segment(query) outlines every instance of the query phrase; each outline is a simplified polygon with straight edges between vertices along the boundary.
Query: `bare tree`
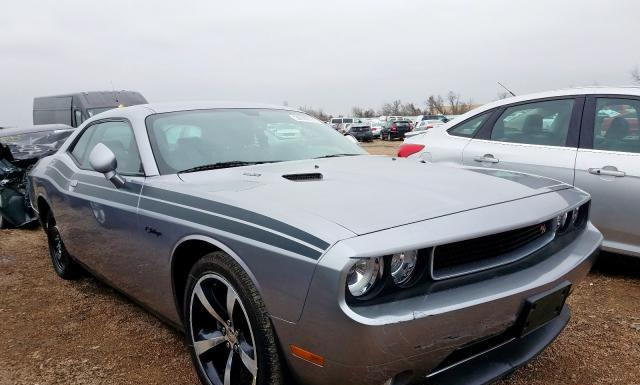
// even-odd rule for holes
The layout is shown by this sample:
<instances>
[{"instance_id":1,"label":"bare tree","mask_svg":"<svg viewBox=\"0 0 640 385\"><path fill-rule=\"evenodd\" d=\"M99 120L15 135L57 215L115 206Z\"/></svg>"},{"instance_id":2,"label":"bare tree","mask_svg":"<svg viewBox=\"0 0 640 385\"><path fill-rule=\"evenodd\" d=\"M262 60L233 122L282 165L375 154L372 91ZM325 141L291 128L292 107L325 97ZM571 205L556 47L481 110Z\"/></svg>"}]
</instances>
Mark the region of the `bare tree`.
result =
<instances>
[{"instance_id":1,"label":"bare tree","mask_svg":"<svg viewBox=\"0 0 640 385\"><path fill-rule=\"evenodd\" d=\"M407 103L403 104L400 110L400 115L407 116L413 116L422 114L422 110L418 108L412 103Z\"/></svg>"},{"instance_id":2,"label":"bare tree","mask_svg":"<svg viewBox=\"0 0 640 385\"><path fill-rule=\"evenodd\" d=\"M444 103L443 97L439 95L433 96L435 95L432 95L428 97L427 103L427 107L430 114L444 114L447 112Z\"/></svg>"},{"instance_id":3,"label":"bare tree","mask_svg":"<svg viewBox=\"0 0 640 385\"><path fill-rule=\"evenodd\" d=\"M376 111L373 109L369 108L365 110L364 109L362 117L369 118L373 118L377 116Z\"/></svg>"},{"instance_id":4,"label":"bare tree","mask_svg":"<svg viewBox=\"0 0 640 385\"><path fill-rule=\"evenodd\" d=\"M304 112L320 120L325 122L330 120L332 116L324 113L322 109L320 109L316 110L311 107L303 106L304 107L299 107L299 110Z\"/></svg>"},{"instance_id":5,"label":"bare tree","mask_svg":"<svg viewBox=\"0 0 640 385\"><path fill-rule=\"evenodd\" d=\"M401 110L402 104L401 100L395 100L391 103L386 103L381 107L380 114L381 115L389 116L390 115L399 115L401 114Z\"/></svg>"},{"instance_id":6,"label":"bare tree","mask_svg":"<svg viewBox=\"0 0 640 385\"><path fill-rule=\"evenodd\" d=\"M449 103L449 113L453 115L457 115L462 114L472 109L472 103L471 99L467 102L462 101L460 95L451 91L447 94L447 99Z\"/></svg>"},{"instance_id":7,"label":"bare tree","mask_svg":"<svg viewBox=\"0 0 640 385\"><path fill-rule=\"evenodd\" d=\"M635 83L640 84L640 71L638 67L635 67L631 72L631 76L632 78Z\"/></svg>"},{"instance_id":8,"label":"bare tree","mask_svg":"<svg viewBox=\"0 0 640 385\"><path fill-rule=\"evenodd\" d=\"M394 115L400 115L401 113L401 108L402 104L401 100L397 99L399 100L394 100L392 103Z\"/></svg>"},{"instance_id":9,"label":"bare tree","mask_svg":"<svg viewBox=\"0 0 640 385\"><path fill-rule=\"evenodd\" d=\"M497 100L500 100L505 99L511 96L508 92L504 91L502 92L498 92L497 96Z\"/></svg>"},{"instance_id":10,"label":"bare tree","mask_svg":"<svg viewBox=\"0 0 640 385\"><path fill-rule=\"evenodd\" d=\"M355 106L351 108L352 116L355 117L363 117L364 111L362 108Z\"/></svg>"},{"instance_id":11,"label":"bare tree","mask_svg":"<svg viewBox=\"0 0 640 385\"><path fill-rule=\"evenodd\" d=\"M386 116L390 115L394 115L393 111L393 107L390 103L386 103L384 104L383 104L379 112L381 116L382 115Z\"/></svg>"},{"instance_id":12,"label":"bare tree","mask_svg":"<svg viewBox=\"0 0 640 385\"><path fill-rule=\"evenodd\" d=\"M465 113L473 108L473 104L471 98L467 101L463 101L460 94L450 91L447 95L446 100L447 106L444 99L441 95L430 95L427 101L427 107L430 114L440 114L444 115L448 114L457 115Z\"/></svg>"}]
</instances>

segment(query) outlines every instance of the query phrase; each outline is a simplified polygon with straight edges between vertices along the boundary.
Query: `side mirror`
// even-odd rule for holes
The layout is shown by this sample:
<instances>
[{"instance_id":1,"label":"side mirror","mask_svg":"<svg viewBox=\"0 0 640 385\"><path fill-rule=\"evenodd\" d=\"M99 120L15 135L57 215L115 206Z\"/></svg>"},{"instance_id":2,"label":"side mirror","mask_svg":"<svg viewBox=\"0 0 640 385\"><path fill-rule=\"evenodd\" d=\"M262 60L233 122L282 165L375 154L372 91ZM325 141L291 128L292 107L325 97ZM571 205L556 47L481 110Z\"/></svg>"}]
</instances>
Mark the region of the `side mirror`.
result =
<instances>
[{"instance_id":1,"label":"side mirror","mask_svg":"<svg viewBox=\"0 0 640 385\"><path fill-rule=\"evenodd\" d=\"M117 173L117 160L114 154L107 146L102 143L98 143L92 150L89 157L89 162L92 168L96 171L104 174L105 178L112 182L116 188L122 188L125 184L125 179Z\"/></svg>"}]
</instances>

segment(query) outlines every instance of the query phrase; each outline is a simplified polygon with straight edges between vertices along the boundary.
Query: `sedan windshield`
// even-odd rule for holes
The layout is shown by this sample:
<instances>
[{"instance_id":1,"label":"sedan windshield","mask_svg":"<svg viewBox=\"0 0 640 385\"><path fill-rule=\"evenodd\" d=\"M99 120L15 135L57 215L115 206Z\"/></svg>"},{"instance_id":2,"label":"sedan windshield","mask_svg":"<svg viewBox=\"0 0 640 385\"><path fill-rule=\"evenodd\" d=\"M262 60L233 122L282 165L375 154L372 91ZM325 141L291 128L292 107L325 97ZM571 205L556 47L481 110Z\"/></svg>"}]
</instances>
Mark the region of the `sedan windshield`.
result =
<instances>
[{"instance_id":1,"label":"sedan windshield","mask_svg":"<svg viewBox=\"0 0 640 385\"><path fill-rule=\"evenodd\" d=\"M309 159L332 156L358 155L367 154L360 147L318 120L303 113L284 110L262 109L214 109L210 110L184 111L152 115L147 118L147 130L159 170L161 174L170 174L203 166L226 164L230 167L250 164Z\"/></svg>"}]
</instances>

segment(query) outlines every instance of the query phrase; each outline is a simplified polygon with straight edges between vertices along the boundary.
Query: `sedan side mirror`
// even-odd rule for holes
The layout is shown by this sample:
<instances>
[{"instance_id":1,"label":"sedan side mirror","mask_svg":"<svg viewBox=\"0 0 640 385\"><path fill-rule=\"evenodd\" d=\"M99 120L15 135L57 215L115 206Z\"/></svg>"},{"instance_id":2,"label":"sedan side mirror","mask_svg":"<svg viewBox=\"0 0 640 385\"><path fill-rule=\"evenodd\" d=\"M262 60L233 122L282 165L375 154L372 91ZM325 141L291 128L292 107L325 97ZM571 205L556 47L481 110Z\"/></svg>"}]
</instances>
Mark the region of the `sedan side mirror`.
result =
<instances>
[{"instance_id":1,"label":"sedan side mirror","mask_svg":"<svg viewBox=\"0 0 640 385\"><path fill-rule=\"evenodd\" d=\"M122 188L125 184L125 179L117 173L117 160L114 154L107 146L102 143L98 143L92 150L89 157L89 162L92 168L96 171L104 174L105 178L109 180L117 189Z\"/></svg>"}]
</instances>

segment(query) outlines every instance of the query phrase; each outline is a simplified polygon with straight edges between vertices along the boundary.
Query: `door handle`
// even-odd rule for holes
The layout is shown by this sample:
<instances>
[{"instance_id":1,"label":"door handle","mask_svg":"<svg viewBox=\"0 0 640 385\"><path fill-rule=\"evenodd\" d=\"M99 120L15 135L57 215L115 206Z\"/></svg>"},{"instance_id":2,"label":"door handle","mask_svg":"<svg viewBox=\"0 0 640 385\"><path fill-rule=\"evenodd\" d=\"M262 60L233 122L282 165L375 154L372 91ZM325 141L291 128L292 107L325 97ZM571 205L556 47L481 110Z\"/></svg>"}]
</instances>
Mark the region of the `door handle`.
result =
<instances>
[{"instance_id":1,"label":"door handle","mask_svg":"<svg viewBox=\"0 0 640 385\"><path fill-rule=\"evenodd\" d=\"M499 162L499 159L495 158L493 155L489 154L484 154L486 155L474 157L474 161L479 162L483 162L494 163L494 164Z\"/></svg>"},{"instance_id":2,"label":"door handle","mask_svg":"<svg viewBox=\"0 0 640 385\"><path fill-rule=\"evenodd\" d=\"M622 177L626 176L626 172L617 170L617 168L609 166L606 166L602 168L589 168L588 171L590 174L599 175L618 177Z\"/></svg>"}]
</instances>

